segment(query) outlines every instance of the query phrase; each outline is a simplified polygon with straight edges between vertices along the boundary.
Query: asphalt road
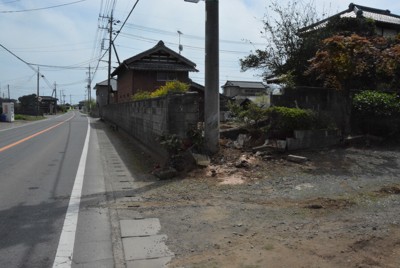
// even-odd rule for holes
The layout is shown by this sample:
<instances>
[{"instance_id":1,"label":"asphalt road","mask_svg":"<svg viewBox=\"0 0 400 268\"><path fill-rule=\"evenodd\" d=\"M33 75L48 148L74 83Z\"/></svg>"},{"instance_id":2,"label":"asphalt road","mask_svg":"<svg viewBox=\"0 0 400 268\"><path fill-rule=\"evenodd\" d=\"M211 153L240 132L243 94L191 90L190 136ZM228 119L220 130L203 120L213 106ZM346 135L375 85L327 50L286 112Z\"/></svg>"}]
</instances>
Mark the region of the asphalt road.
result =
<instances>
[{"instance_id":1,"label":"asphalt road","mask_svg":"<svg viewBox=\"0 0 400 268\"><path fill-rule=\"evenodd\" d=\"M90 124L89 119L84 115L74 111L57 117L5 130L0 130L0 267L88 267L113 267L113 261L110 226L108 214L108 210L100 205L106 200L104 181L99 154L96 132L91 130L87 144L87 156L83 169L82 194L78 199L79 216L75 227L69 222L64 223L67 211L78 212L69 207L71 194L77 175L86 138ZM68 243L72 244L73 258L55 265L56 253L60 252L60 241L61 233L70 233L70 229L65 229L66 224L68 228L76 229L75 240L71 239L64 241L61 250L67 256L72 256L72 251L65 253Z\"/></svg>"}]
</instances>

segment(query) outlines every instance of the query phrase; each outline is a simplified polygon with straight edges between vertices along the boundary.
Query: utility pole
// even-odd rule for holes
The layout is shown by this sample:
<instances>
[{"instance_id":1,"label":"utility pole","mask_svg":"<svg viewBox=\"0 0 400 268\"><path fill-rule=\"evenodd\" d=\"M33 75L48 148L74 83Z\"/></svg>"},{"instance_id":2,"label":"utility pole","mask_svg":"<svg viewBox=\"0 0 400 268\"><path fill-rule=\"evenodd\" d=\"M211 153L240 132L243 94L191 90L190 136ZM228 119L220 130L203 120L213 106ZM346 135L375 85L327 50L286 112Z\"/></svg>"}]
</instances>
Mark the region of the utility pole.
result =
<instances>
[{"instance_id":1,"label":"utility pole","mask_svg":"<svg viewBox=\"0 0 400 268\"><path fill-rule=\"evenodd\" d=\"M57 114L57 86L55 81L54 84L54 89L55 103L55 114Z\"/></svg>"},{"instance_id":2,"label":"utility pole","mask_svg":"<svg viewBox=\"0 0 400 268\"><path fill-rule=\"evenodd\" d=\"M8 91L8 98L10 101L10 92L9 85L7 85Z\"/></svg>"},{"instance_id":3,"label":"utility pole","mask_svg":"<svg viewBox=\"0 0 400 268\"><path fill-rule=\"evenodd\" d=\"M108 73L107 84L108 88L107 99L107 104L111 103L110 102L110 91L112 90L111 83L111 71L112 49L114 49L115 54L120 65L120 61L115 47L113 43L113 24L116 23L116 24L121 22L118 20L114 23L113 10L111 10L111 14L110 17L106 16L100 16L101 18L108 19L109 27L107 28L100 27L100 29L108 29L109 35L108 54ZM104 47L104 41L103 39L102 46L102 50Z\"/></svg>"},{"instance_id":4,"label":"utility pole","mask_svg":"<svg viewBox=\"0 0 400 268\"><path fill-rule=\"evenodd\" d=\"M112 41L113 23L113 9L111 12L111 16L109 22L110 26L109 31L109 46L108 50L109 54L108 63L108 78L107 82L108 88L107 100L107 104L111 103L110 102L110 98L111 80L111 55Z\"/></svg>"},{"instance_id":5,"label":"utility pole","mask_svg":"<svg viewBox=\"0 0 400 268\"><path fill-rule=\"evenodd\" d=\"M87 88L88 94L88 112L92 111L91 110L91 68L89 64L88 80Z\"/></svg>"},{"instance_id":6,"label":"utility pole","mask_svg":"<svg viewBox=\"0 0 400 268\"><path fill-rule=\"evenodd\" d=\"M219 151L219 103L220 105L219 96L219 0L205 0L205 6L206 19L205 28L205 85L204 108L204 118L205 124L204 128L205 146L207 151L213 154ZM187 2L197 3L201 0L184 0Z\"/></svg>"},{"instance_id":7,"label":"utility pole","mask_svg":"<svg viewBox=\"0 0 400 268\"><path fill-rule=\"evenodd\" d=\"M207 150L211 153L216 153L219 148L219 103L220 105L219 96L219 0L205 0L206 14L205 37L205 109L204 113L205 119L205 141Z\"/></svg>"},{"instance_id":8,"label":"utility pole","mask_svg":"<svg viewBox=\"0 0 400 268\"><path fill-rule=\"evenodd\" d=\"M39 71L39 67L37 67L37 117L39 114L39 79L40 75Z\"/></svg>"}]
</instances>

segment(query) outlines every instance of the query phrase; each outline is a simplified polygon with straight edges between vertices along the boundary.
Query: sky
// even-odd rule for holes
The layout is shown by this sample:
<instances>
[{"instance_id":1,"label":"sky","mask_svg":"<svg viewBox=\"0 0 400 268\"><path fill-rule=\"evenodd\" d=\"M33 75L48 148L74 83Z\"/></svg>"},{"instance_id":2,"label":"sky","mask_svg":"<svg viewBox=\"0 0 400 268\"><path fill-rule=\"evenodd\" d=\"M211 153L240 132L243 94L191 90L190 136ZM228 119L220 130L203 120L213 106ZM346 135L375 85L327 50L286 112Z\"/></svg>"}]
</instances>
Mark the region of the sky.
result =
<instances>
[{"instance_id":1,"label":"sky","mask_svg":"<svg viewBox=\"0 0 400 268\"><path fill-rule=\"evenodd\" d=\"M90 74L91 82L91 96L95 96L94 85L107 79L107 65L108 55L105 50L108 46L108 21L112 10L115 23L113 30L121 30L117 36L113 35L116 51L121 62L126 59L153 47L161 40L170 48L178 52L179 41L183 48L181 55L197 64L198 72L190 73L190 78L196 82L204 85L204 68L205 4L202 0L198 4L177 0L138 0L136 7L132 9L137 0L0 0L0 96L8 98L8 91L14 100L23 95L37 94L37 71L39 67L39 91L41 96L51 96L55 87L58 96L65 95L64 102L75 104L87 98L87 87ZM228 80L245 81L262 81L261 71L241 71L239 60L257 49L263 49L265 41L260 33L263 29L263 19L271 2L266 0L219 0L220 42L220 86ZM332 15L347 8L351 1L337 0L317 0L315 6L320 13L324 12ZM389 10L394 14L400 15L400 0L365 0L356 3L366 6ZM112 68L118 67L117 57L112 52ZM280 0L280 4L284 7L287 0Z\"/></svg>"}]
</instances>

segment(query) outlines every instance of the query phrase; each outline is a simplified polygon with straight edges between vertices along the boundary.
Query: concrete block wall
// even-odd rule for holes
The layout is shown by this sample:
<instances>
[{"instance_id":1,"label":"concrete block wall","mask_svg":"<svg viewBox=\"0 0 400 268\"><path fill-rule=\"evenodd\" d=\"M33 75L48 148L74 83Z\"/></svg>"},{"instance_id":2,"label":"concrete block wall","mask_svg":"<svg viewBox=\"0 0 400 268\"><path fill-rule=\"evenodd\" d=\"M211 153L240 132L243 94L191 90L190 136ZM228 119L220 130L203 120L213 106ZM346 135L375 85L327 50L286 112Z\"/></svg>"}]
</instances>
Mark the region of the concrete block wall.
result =
<instances>
[{"instance_id":1,"label":"concrete block wall","mask_svg":"<svg viewBox=\"0 0 400 268\"><path fill-rule=\"evenodd\" d=\"M103 118L107 121L117 126L138 140L154 153L167 157L166 152L157 140L161 135L176 134L181 138L185 138L187 130L194 126L196 126L199 120L199 97L198 93L187 93L185 94L170 94L164 97L126 103L111 104L103 107Z\"/></svg>"}]
</instances>

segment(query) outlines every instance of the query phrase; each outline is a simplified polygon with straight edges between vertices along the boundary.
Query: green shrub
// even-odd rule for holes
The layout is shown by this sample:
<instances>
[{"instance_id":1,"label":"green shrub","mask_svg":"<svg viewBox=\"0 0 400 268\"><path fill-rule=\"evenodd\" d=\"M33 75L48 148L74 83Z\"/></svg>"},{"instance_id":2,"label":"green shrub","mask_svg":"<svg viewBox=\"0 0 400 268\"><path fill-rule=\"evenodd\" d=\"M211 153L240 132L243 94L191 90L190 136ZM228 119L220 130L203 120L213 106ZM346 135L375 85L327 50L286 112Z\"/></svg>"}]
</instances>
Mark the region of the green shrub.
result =
<instances>
[{"instance_id":1,"label":"green shrub","mask_svg":"<svg viewBox=\"0 0 400 268\"><path fill-rule=\"evenodd\" d=\"M14 117L15 120L19 120L32 121L41 120L46 118L43 116L35 116L19 114L15 114Z\"/></svg>"},{"instance_id":2,"label":"green shrub","mask_svg":"<svg viewBox=\"0 0 400 268\"><path fill-rule=\"evenodd\" d=\"M249 125L254 125L256 126L259 121L266 118L267 114L266 109L261 107L254 103L249 103L245 106L241 106L235 102L231 101L229 101L227 106L231 114L235 119L241 123Z\"/></svg>"},{"instance_id":3,"label":"green shrub","mask_svg":"<svg viewBox=\"0 0 400 268\"><path fill-rule=\"evenodd\" d=\"M361 115L368 116L393 116L399 114L400 110L400 103L395 94L391 94L377 91L367 90L355 95L353 99L353 106L356 112Z\"/></svg>"},{"instance_id":4,"label":"green shrub","mask_svg":"<svg viewBox=\"0 0 400 268\"><path fill-rule=\"evenodd\" d=\"M159 140L160 144L165 148L170 155L176 155L182 148L182 140L175 134L169 134L167 135L165 134L161 136L160 135Z\"/></svg>"},{"instance_id":5,"label":"green shrub","mask_svg":"<svg viewBox=\"0 0 400 268\"><path fill-rule=\"evenodd\" d=\"M153 98L160 97L164 96L170 93L184 93L188 91L189 87L189 85L185 83L178 81L169 81L163 86L162 86L155 91L151 93L151 97Z\"/></svg>"},{"instance_id":6,"label":"green shrub","mask_svg":"<svg viewBox=\"0 0 400 268\"><path fill-rule=\"evenodd\" d=\"M369 91L364 91L355 95L353 99L354 119L354 125L360 132L386 137L398 135L400 132L400 121L399 117L400 113L400 102L396 95L394 94L368 90Z\"/></svg>"},{"instance_id":7,"label":"green shrub","mask_svg":"<svg viewBox=\"0 0 400 268\"><path fill-rule=\"evenodd\" d=\"M268 117L270 121L269 130L279 137L289 137L293 136L293 130L305 130L314 129L321 126L318 122L318 116L313 111L296 108L280 107L272 107L267 110Z\"/></svg>"},{"instance_id":8,"label":"green shrub","mask_svg":"<svg viewBox=\"0 0 400 268\"><path fill-rule=\"evenodd\" d=\"M162 86L153 92L143 91L139 91L135 94L132 96L132 100L136 101L141 100L160 97L164 96L170 93L183 93L187 92L190 86L187 84L182 82L176 81L169 81L163 86Z\"/></svg>"},{"instance_id":9,"label":"green shrub","mask_svg":"<svg viewBox=\"0 0 400 268\"><path fill-rule=\"evenodd\" d=\"M240 113L239 111L239 118L241 118L245 123L249 124L253 124L257 126L258 122L266 118L267 114L267 110L263 108L258 106L258 105L253 103L249 103Z\"/></svg>"},{"instance_id":10,"label":"green shrub","mask_svg":"<svg viewBox=\"0 0 400 268\"><path fill-rule=\"evenodd\" d=\"M237 118L238 118L240 114L244 109L240 105L233 101L229 101L227 104L227 107L230 112L232 117Z\"/></svg>"},{"instance_id":11,"label":"green shrub","mask_svg":"<svg viewBox=\"0 0 400 268\"><path fill-rule=\"evenodd\" d=\"M140 91L142 90L139 91L132 96L132 100L137 101L151 98L151 93L147 91Z\"/></svg>"}]
</instances>

